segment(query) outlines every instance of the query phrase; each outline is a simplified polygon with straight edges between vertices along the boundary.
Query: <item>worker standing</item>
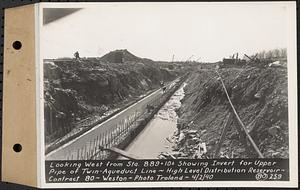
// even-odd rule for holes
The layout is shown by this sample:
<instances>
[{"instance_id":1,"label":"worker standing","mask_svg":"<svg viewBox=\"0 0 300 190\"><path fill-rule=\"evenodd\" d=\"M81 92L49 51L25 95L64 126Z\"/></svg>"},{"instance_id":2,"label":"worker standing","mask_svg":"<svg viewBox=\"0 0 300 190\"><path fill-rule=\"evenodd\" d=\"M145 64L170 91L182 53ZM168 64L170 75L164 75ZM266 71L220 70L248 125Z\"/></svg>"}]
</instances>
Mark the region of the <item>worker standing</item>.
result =
<instances>
[{"instance_id":1,"label":"worker standing","mask_svg":"<svg viewBox=\"0 0 300 190\"><path fill-rule=\"evenodd\" d=\"M75 60L79 60L80 59L79 52L77 50L74 54Z\"/></svg>"},{"instance_id":2,"label":"worker standing","mask_svg":"<svg viewBox=\"0 0 300 190\"><path fill-rule=\"evenodd\" d=\"M160 84L161 86L164 94L164 92L165 92L167 87L166 86L164 82L162 80Z\"/></svg>"}]
</instances>

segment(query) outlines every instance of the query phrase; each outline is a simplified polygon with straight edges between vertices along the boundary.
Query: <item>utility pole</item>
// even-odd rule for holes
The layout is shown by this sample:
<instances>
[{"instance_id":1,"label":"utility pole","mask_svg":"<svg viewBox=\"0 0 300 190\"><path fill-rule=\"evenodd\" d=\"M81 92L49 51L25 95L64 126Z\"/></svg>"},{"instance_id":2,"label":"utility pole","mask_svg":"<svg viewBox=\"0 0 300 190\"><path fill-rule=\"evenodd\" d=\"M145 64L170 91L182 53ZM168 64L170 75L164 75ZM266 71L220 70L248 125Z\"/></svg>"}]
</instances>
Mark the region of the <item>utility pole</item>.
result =
<instances>
[{"instance_id":1,"label":"utility pole","mask_svg":"<svg viewBox=\"0 0 300 190\"><path fill-rule=\"evenodd\" d=\"M235 64L238 62L238 53L236 53Z\"/></svg>"},{"instance_id":2,"label":"utility pole","mask_svg":"<svg viewBox=\"0 0 300 190\"><path fill-rule=\"evenodd\" d=\"M173 53L172 60L172 64L174 61L174 59L175 55Z\"/></svg>"}]
</instances>

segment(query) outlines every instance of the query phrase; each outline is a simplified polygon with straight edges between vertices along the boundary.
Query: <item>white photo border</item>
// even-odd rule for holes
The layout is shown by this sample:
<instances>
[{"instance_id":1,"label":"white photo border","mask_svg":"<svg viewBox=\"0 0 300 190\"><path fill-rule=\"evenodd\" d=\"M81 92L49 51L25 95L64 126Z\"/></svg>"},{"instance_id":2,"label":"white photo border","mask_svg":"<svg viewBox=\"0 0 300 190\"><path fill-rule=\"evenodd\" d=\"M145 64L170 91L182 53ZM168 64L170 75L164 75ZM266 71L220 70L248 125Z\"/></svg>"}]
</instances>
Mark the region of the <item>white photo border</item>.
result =
<instances>
[{"instance_id":1,"label":"white photo border","mask_svg":"<svg viewBox=\"0 0 300 190\"><path fill-rule=\"evenodd\" d=\"M298 187L298 132L297 89L297 61L296 16L296 1L287 1L283 2L277 1L275 2L106 2L90 3L86 2L76 3L41 3L35 4L36 18L36 74L37 78L36 85L37 105L36 103L37 117L36 121L37 131L37 136L38 148L37 152L38 162L37 172L38 176L38 186L42 188L88 188L111 187ZM287 11L288 45L287 49L288 61L288 95L289 141L289 173L290 181L201 181L197 182L189 181L151 182L122 182L72 183L46 183L45 176L45 171L44 122L44 108L43 79L43 51L45 50L40 49L43 38L43 34L40 29L43 25L43 8L80 8L92 6L101 6L103 3L108 4L126 4L128 5L137 4L141 6L150 6L154 4L171 3L181 3L208 4L212 6L218 4L224 4L229 6L236 5L234 6L252 4L267 4L271 6L275 4L281 4L287 7Z\"/></svg>"}]
</instances>

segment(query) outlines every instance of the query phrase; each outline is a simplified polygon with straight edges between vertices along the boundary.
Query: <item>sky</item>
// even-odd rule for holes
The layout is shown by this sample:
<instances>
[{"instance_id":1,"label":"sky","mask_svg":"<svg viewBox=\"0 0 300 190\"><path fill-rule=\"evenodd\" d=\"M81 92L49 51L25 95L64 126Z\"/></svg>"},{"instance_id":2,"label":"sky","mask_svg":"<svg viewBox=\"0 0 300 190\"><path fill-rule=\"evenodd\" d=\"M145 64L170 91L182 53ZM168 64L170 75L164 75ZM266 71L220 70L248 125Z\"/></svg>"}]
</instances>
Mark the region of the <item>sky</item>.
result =
<instances>
[{"instance_id":1,"label":"sky","mask_svg":"<svg viewBox=\"0 0 300 190\"><path fill-rule=\"evenodd\" d=\"M171 61L174 53L175 60L181 61L186 60L193 55L192 60L198 60L208 62L212 62L219 61L237 52L241 55L245 54L252 54L262 50L287 47L287 9L285 4L281 3L200 3L193 2L187 3L164 3L102 3L90 5L86 5L83 9L49 24L41 26L41 45L43 58L73 57L74 52L78 51L81 57L99 57L111 51L118 49L126 49L135 55L141 57L164 61ZM60 7L64 4L56 4ZM67 7L73 7L69 3Z\"/></svg>"}]
</instances>

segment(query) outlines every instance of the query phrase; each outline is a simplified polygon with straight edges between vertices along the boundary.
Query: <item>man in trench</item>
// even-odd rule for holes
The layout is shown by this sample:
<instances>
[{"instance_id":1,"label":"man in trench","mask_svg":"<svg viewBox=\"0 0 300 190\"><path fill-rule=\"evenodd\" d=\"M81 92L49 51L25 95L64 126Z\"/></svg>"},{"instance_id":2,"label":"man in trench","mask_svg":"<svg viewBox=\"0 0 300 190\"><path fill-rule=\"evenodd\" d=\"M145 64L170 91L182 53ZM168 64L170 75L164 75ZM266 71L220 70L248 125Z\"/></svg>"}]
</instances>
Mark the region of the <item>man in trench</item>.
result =
<instances>
[{"instance_id":1,"label":"man in trench","mask_svg":"<svg viewBox=\"0 0 300 190\"><path fill-rule=\"evenodd\" d=\"M164 92L165 92L167 87L165 85L163 81L162 80L160 84L164 94Z\"/></svg>"}]
</instances>

